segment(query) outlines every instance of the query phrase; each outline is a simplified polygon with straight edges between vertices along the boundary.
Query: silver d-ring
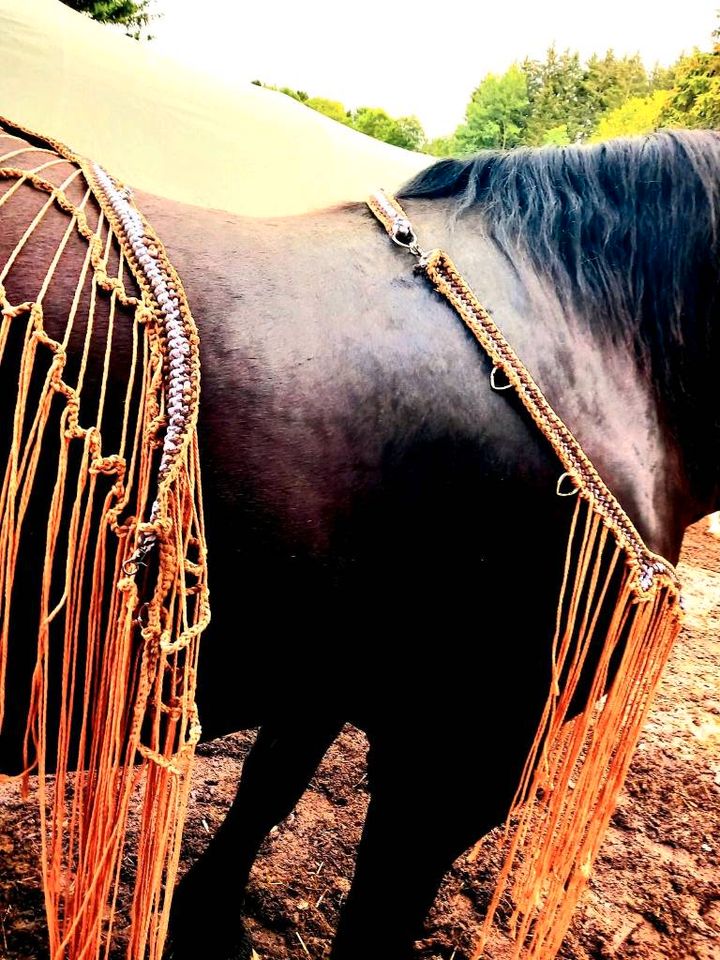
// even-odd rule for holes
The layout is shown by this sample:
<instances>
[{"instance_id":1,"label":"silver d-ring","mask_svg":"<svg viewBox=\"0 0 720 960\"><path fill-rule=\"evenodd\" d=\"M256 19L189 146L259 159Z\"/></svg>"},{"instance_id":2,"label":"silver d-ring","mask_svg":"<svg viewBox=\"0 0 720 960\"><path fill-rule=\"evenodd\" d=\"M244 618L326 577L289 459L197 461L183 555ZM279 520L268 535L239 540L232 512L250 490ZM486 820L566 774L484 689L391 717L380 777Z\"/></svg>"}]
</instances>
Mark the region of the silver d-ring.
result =
<instances>
[{"instance_id":1,"label":"silver d-ring","mask_svg":"<svg viewBox=\"0 0 720 960\"><path fill-rule=\"evenodd\" d=\"M508 381L505 385L498 385L496 381L496 375L498 371L502 372L507 377L498 365L494 365L491 371L490 380L491 388L496 391L499 392L509 389L513 386L511 382Z\"/></svg>"},{"instance_id":2,"label":"silver d-ring","mask_svg":"<svg viewBox=\"0 0 720 960\"><path fill-rule=\"evenodd\" d=\"M562 497L570 497L576 495L579 491L577 486L573 485L572 490L565 492L561 489L563 482L567 479L572 483L573 479L568 472L564 472L558 479L556 487L556 495Z\"/></svg>"},{"instance_id":3,"label":"silver d-ring","mask_svg":"<svg viewBox=\"0 0 720 960\"><path fill-rule=\"evenodd\" d=\"M148 626L149 620L149 602L144 602L138 609L136 616L134 619L134 623L142 629L144 629Z\"/></svg>"}]
</instances>

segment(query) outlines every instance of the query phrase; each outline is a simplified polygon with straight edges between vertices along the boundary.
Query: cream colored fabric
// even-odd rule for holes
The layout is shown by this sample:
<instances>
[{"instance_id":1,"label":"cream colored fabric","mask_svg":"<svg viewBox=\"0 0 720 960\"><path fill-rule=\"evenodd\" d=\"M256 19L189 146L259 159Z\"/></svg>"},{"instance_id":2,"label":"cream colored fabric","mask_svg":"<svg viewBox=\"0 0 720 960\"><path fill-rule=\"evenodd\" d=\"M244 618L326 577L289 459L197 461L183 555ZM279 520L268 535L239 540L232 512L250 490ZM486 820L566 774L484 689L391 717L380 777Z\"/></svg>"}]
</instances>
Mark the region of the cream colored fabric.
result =
<instances>
[{"instance_id":1,"label":"cream colored fabric","mask_svg":"<svg viewBox=\"0 0 720 960\"><path fill-rule=\"evenodd\" d=\"M138 43L67 8L57 0L0 0L0 115L64 142L76 151L95 158L121 179L149 192L189 203L255 216L295 214L349 200L360 200L380 186L393 190L431 159L383 144L338 124L281 94L245 84L229 87L154 51L151 43Z\"/></svg>"}]
</instances>

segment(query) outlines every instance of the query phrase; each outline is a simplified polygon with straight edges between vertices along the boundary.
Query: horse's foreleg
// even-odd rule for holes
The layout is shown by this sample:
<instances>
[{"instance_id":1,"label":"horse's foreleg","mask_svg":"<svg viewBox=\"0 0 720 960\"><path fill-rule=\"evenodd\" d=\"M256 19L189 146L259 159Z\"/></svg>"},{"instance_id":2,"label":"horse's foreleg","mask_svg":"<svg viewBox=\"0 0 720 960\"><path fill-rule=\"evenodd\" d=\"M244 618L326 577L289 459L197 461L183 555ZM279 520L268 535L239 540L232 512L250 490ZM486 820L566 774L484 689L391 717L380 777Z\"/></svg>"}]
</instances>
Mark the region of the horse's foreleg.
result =
<instances>
[{"instance_id":1,"label":"horse's foreleg","mask_svg":"<svg viewBox=\"0 0 720 960\"><path fill-rule=\"evenodd\" d=\"M479 791L467 768L477 738L471 732L462 740L462 728L446 729L423 728L420 734L408 723L386 739L383 731L369 732L370 748L368 771L371 800L359 849L352 887L342 911L331 957L335 960L410 960L414 941L423 936L423 924L445 874L457 857L503 818L514 784L509 771L494 763L495 791Z\"/></svg>"},{"instance_id":2,"label":"horse's foreleg","mask_svg":"<svg viewBox=\"0 0 720 960\"><path fill-rule=\"evenodd\" d=\"M410 960L414 941L422 936L423 924L445 873L454 861L481 833L482 829L475 818L466 821L448 818L423 803L423 778L419 777L402 791L394 790L392 794L377 793L371 800L357 858L356 869L350 893L342 911L331 956L335 960Z\"/></svg>"},{"instance_id":3,"label":"horse's foreleg","mask_svg":"<svg viewBox=\"0 0 720 960\"><path fill-rule=\"evenodd\" d=\"M268 724L261 727L256 741L245 762L238 792L225 820L216 833L207 850L181 881L175 894L171 919L169 944L166 954L167 960L243 960L250 955L251 949L240 918L240 908L249 873L261 844L272 828L290 813L306 788L324 754L339 732L343 724L333 721L304 721L299 717L291 721Z\"/></svg>"},{"instance_id":4,"label":"horse's foreleg","mask_svg":"<svg viewBox=\"0 0 720 960\"><path fill-rule=\"evenodd\" d=\"M350 893L342 911L331 956L333 960L407 960L412 956L413 942L422 936L423 923L436 895L444 874L458 855L471 843L475 835L473 830L458 832L456 824L423 822L414 815L410 806L401 807L389 798L378 796L371 801L358 853L356 869ZM411 805L414 798L407 796L407 800Z\"/></svg>"}]
</instances>

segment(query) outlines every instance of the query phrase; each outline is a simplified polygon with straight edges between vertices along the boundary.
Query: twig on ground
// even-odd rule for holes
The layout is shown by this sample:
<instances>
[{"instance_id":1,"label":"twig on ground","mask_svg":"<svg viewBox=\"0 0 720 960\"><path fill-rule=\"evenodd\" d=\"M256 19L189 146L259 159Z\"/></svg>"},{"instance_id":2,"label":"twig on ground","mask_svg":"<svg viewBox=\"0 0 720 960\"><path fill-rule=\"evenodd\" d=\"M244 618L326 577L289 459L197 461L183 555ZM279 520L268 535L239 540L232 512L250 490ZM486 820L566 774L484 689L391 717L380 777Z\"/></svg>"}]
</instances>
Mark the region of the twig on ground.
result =
<instances>
[{"instance_id":1,"label":"twig on ground","mask_svg":"<svg viewBox=\"0 0 720 960\"><path fill-rule=\"evenodd\" d=\"M309 957L312 957L309 951L300 934L296 930L296 936L299 941L302 948L305 954Z\"/></svg>"}]
</instances>

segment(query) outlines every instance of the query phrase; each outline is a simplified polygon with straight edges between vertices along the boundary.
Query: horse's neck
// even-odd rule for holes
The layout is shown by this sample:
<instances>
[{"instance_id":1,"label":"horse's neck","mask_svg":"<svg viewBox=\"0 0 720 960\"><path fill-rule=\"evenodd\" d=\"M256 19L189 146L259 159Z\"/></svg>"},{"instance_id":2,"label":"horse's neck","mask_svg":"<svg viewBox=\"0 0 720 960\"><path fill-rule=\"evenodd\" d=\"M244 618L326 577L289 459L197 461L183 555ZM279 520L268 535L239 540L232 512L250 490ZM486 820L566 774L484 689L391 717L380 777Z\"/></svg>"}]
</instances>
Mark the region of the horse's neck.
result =
<instances>
[{"instance_id":1,"label":"horse's neck","mask_svg":"<svg viewBox=\"0 0 720 960\"><path fill-rule=\"evenodd\" d=\"M651 548L673 560L678 554L683 531L689 522L712 508L694 504L675 437L667 431L646 371L641 369L633 351L618 344L600 342L581 319L574 316L568 305L560 302L551 286L524 268L519 254L518 264L511 264L482 233L482 225L472 215L454 221L441 201L411 202L407 205L425 240L446 248L481 302L491 311L493 318L560 417L580 441L589 458L624 507Z\"/></svg>"}]
</instances>

